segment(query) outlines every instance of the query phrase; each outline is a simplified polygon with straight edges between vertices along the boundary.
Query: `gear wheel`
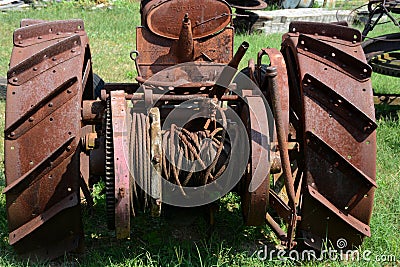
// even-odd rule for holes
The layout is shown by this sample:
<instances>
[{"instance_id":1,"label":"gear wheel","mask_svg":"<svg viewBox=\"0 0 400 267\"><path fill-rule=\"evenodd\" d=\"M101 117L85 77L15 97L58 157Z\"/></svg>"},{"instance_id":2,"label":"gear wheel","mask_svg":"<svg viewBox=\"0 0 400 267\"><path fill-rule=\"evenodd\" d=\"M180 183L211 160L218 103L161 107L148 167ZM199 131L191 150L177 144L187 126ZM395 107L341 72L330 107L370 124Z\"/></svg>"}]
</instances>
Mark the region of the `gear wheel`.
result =
<instances>
[{"instance_id":1,"label":"gear wheel","mask_svg":"<svg viewBox=\"0 0 400 267\"><path fill-rule=\"evenodd\" d=\"M108 228L111 230L115 229L115 186L114 163L114 154L113 137L112 130L111 107L111 102L109 98L107 101L105 121L105 134L106 138L105 142L106 164L105 188L106 190L106 204L107 220Z\"/></svg>"}]
</instances>

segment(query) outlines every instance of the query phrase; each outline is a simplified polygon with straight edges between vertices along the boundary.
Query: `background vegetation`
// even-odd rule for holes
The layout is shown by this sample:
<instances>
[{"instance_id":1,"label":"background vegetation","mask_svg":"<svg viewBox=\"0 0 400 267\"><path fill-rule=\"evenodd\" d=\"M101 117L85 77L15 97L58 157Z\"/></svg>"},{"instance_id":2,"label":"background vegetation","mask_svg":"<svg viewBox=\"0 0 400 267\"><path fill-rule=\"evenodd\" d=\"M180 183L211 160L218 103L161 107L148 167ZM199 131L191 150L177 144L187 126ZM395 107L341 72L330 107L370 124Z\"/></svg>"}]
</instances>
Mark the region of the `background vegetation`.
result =
<instances>
[{"instance_id":1,"label":"background vegetation","mask_svg":"<svg viewBox=\"0 0 400 267\"><path fill-rule=\"evenodd\" d=\"M74 266L78 265L93 266L251 266L299 265L298 262L284 261L259 261L254 253L266 243L269 247L277 245L277 240L267 227L245 227L242 223L241 214L237 197L231 194L222 199L214 232L209 233L206 222L197 219L182 224L178 214L176 218L160 219L152 219L145 215L135 218L132 227L132 236L130 240L115 240L113 232L107 231L105 215L104 195L99 195L101 184L95 188L95 206L93 215L84 214L86 250L84 255L67 257L55 262L42 262L34 264L41 266ZM5 78L12 47L12 33L19 25L21 18L31 18L53 20L81 18L85 21L85 27L89 37L92 51L94 71L107 81L130 82L136 75L133 62L129 59L129 52L135 48L135 27L140 24L139 3L116 1L112 8L92 9L89 2L80 1L51 4L47 8L31 9L21 12L0 12L0 75ZM377 120L379 127L377 131L378 148L377 157L377 182L379 187L376 192L375 207L371 223L372 237L366 239L359 251L369 250L373 252L372 257L379 255L394 255L400 259L400 131L400 124L398 114L378 116ZM18 260L8 242L8 236L5 207L5 196L0 194L0 266L29 266L32 262ZM243 68L250 57L255 58L258 51L264 47L280 48L281 34L274 34L266 36L253 34L236 36L235 43L236 48L244 39L250 43L250 48L241 64ZM399 79L373 74L373 87L380 92L399 92L400 86ZM355 266L400 265L399 260L395 263L323 261L302 263L309 266ZM0 145L0 190L4 189L3 158L3 130L1 130ZM388 24L377 29L373 34L377 35L396 30ZM4 130L4 102L0 102L0 128Z\"/></svg>"}]
</instances>

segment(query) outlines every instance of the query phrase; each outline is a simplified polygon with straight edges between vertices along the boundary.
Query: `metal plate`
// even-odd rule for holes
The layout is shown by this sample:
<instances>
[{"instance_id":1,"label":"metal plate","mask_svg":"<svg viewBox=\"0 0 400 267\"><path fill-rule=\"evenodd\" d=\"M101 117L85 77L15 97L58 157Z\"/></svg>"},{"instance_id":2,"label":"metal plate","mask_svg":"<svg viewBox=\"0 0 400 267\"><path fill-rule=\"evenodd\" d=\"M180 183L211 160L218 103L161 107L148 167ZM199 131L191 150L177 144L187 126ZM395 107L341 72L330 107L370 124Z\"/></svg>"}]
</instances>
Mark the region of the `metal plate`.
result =
<instances>
[{"instance_id":1,"label":"metal plate","mask_svg":"<svg viewBox=\"0 0 400 267\"><path fill-rule=\"evenodd\" d=\"M139 54L136 60L139 66L140 72L143 78L147 79L156 73L166 68L180 63L180 61L177 57L177 51L179 48L176 40L167 39L153 34L150 31L143 27L138 27L136 32L137 36L136 43L137 50ZM221 63L228 64L232 58L233 54L233 28L227 28L212 38L207 38L201 41L197 40L194 41L194 53L193 57L194 61L211 61L215 63Z\"/></svg>"},{"instance_id":2,"label":"metal plate","mask_svg":"<svg viewBox=\"0 0 400 267\"><path fill-rule=\"evenodd\" d=\"M146 19L146 23L151 32L159 36L172 39L178 39L180 34L183 19L186 13L192 22L193 39L198 39L206 37L216 33L224 29L231 21L231 10L229 6L226 2L217 0L205 0L201 1L193 0L168 0L166 1L153 1L148 3L145 7L143 12Z\"/></svg>"}]
</instances>

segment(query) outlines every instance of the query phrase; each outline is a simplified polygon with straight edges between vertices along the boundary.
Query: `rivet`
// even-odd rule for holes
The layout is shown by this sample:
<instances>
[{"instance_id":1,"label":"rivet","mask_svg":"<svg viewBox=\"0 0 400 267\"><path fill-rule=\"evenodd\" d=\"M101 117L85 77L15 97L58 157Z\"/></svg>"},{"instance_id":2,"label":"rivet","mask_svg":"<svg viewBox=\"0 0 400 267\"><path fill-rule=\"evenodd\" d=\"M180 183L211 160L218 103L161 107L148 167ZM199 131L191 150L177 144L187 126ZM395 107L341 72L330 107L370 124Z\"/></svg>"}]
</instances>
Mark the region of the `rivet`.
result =
<instances>
[{"instance_id":1,"label":"rivet","mask_svg":"<svg viewBox=\"0 0 400 267\"><path fill-rule=\"evenodd\" d=\"M37 67L33 67L33 71L37 71L39 69Z\"/></svg>"},{"instance_id":2,"label":"rivet","mask_svg":"<svg viewBox=\"0 0 400 267\"><path fill-rule=\"evenodd\" d=\"M52 60L55 61L58 59L55 57L53 57Z\"/></svg>"},{"instance_id":3,"label":"rivet","mask_svg":"<svg viewBox=\"0 0 400 267\"><path fill-rule=\"evenodd\" d=\"M11 138L13 136L15 136L15 132L11 132L10 134Z\"/></svg>"},{"instance_id":4,"label":"rivet","mask_svg":"<svg viewBox=\"0 0 400 267\"><path fill-rule=\"evenodd\" d=\"M47 105L50 107L54 106L53 105L53 103L51 102Z\"/></svg>"},{"instance_id":5,"label":"rivet","mask_svg":"<svg viewBox=\"0 0 400 267\"><path fill-rule=\"evenodd\" d=\"M77 51L75 49L71 49L72 54L73 53Z\"/></svg>"},{"instance_id":6,"label":"rivet","mask_svg":"<svg viewBox=\"0 0 400 267\"><path fill-rule=\"evenodd\" d=\"M72 91L68 89L67 92L68 94L72 92Z\"/></svg>"},{"instance_id":7,"label":"rivet","mask_svg":"<svg viewBox=\"0 0 400 267\"><path fill-rule=\"evenodd\" d=\"M38 36L38 39L42 39L42 36Z\"/></svg>"},{"instance_id":8,"label":"rivet","mask_svg":"<svg viewBox=\"0 0 400 267\"><path fill-rule=\"evenodd\" d=\"M12 79L14 80L12 81L17 82L18 80L18 78L16 77Z\"/></svg>"},{"instance_id":9,"label":"rivet","mask_svg":"<svg viewBox=\"0 0 400 267\"><path fill-rule=\"evenodd\" d=\"M70 151L71 150L71 146L67 146L66 151Z\"/></svg>"},{"instance_id":10,"label":"rivet","mask_svg":"<svg viewBox=\"0 0 400 267\"><path fill-rule=\"evenodd\" d=\"M28 120L29 122L33 122L34 118L32 117L31 116Z\"/></svg>"}]
</instances>

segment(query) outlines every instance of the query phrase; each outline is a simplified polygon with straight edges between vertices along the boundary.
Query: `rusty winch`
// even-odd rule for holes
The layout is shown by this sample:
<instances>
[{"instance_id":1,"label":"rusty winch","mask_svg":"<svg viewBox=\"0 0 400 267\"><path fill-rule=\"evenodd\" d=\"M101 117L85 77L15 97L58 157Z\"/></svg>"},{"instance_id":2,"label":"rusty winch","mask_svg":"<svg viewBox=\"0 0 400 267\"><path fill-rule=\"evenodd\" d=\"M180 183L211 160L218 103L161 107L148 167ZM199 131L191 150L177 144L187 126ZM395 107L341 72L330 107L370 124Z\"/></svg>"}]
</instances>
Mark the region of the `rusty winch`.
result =
<instances>
[{"instance_id":1,"label":"rusty winch","mask_svg":"<svg viewBox=\"0 0 400 267\"><path fill-rule=\"evenodd\" d=\"M343 23L329 24L302 22L292 22L288 32L283 36L281 50L269 48L260 50L256 59L248 61L248 67L238 72L238 65L250 44L244 42L234 51L231 7L223 0L155 0L141 3L142 26L136 28L136 50L131 53L138 75L133 83L98 83L98 77L93 74L88 40L82 20L53 21L23 20L20 28L14 32L14 44L8 76L5 137L6 196L10 244L21 254L53 258L80 247L84 237L81 216L81 197L85 197L87 204L91 203L90 189L98 180L104 180L109 228L115 230L117 239L130 237L130 218L147 212L154 216L162 216L165 206L190 207L212 205L229 192L236 192L240 197L244 223L248 225L268 224L285 246L291 248L298 246L321 249L326 239L335 246L338 239L345 237L348 249L361 244L365 236L370 236L369 224L376 185L375 178L376 145L373 97L370 79L371 71L361 47L361 33ZM270 64L261 64L266 57Z\"/></svg>"}]
</instances>

